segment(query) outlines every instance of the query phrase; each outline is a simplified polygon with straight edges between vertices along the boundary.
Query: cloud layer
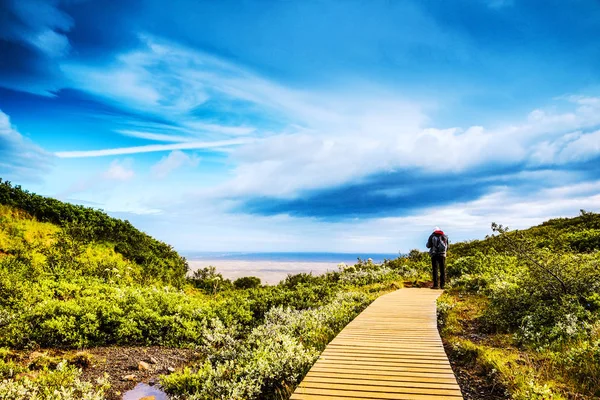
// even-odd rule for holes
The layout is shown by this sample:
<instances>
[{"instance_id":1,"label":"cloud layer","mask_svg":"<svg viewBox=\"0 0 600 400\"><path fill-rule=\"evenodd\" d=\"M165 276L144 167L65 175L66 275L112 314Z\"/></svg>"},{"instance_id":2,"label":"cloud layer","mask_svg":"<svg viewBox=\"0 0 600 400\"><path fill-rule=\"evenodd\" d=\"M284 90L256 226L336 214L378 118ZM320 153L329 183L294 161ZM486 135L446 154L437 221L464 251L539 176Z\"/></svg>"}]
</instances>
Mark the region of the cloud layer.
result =
<instances>
[{"instance_id":1,"label":"cloud layer","mask_svg":"<svg viewBox=\"0 0 600 400\"><path fill-rule=\"evenodd\" d=\"M417 1L372 3L356 2L195 2L173 0L166 9L162 1L114 2L59 0L0 0L0 52L7 61L0 64L0 175L20 181L38 179L32 190L131 214L152 233L169 234L165 240L224 249L259 249L385 250L439 224L466 239L482 234L491 220L528 224L583 208L598 209L600 169L600 98L598 92L598 6L591 0L546 7L544 12L523 2L495 1L426 4Z\"/></svg>"}]
</instances>

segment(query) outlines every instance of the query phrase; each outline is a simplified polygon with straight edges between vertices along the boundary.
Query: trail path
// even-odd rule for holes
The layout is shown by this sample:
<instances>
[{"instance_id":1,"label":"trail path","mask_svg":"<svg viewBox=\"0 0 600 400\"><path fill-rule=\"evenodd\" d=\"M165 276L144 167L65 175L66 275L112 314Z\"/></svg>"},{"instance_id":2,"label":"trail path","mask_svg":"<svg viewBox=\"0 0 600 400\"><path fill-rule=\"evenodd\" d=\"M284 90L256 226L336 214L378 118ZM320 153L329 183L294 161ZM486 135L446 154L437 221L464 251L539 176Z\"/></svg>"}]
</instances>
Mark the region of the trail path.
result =
<instances>
[{"instance_id":1,"label":"trail path","mask_svg":"<svg viewBox=\"0 0 600 400\"><path fill-rule=\"evenodd\" d=\"M406 288L390 293L378 298L339 333L337 337L330 343L290 398L294 400L323 400L374 399L403 400L463 400L462 395L444 350L437 328L435 300L442 292L429 289Z\"/></svg>"}]
</instances>

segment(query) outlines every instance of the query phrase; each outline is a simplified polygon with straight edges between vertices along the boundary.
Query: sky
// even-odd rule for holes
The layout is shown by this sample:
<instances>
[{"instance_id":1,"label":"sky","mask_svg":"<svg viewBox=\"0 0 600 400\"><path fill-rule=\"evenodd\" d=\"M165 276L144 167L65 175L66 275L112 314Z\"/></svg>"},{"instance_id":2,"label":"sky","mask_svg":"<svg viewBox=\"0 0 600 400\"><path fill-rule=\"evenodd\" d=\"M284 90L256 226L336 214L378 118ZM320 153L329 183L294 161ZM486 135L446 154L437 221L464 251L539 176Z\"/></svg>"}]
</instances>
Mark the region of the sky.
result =
<instances>
[{"instance_id":1,"label":"sky","mask_svg":"<svg viewBox=\"0 0 600 400\"><path fill-rule=\"evenodd\" d=\"M600 4L597 0L549 1L503 0L412 1L372 0L241 0L231 1L147 0L0 0L0 177L36 193L100 209L125 220L182 251L303 251L396 253L421 248L435 226L444 229L453 242L485 237L494 222L522 229L554 217L576 216L580 209L600 212Z\"/></svg>"}]
</instances>

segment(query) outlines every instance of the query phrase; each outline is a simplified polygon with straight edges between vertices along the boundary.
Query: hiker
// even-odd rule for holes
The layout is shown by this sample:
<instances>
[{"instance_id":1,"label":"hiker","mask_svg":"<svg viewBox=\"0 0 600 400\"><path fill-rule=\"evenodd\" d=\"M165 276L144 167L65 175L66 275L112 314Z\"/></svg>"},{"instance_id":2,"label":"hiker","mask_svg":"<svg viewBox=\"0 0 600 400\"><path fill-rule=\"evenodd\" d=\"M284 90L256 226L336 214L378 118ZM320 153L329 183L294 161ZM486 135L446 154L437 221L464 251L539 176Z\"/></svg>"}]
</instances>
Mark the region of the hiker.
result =
<instances>
[{"instance_id":1,"label":"hiker","mask_svg":"<svg viewBox=\"0 0 600 400\"><path fill-rule=\"evenodd\" d=\"M433 289L437 289L439 288L444 289L445 283L445 277L446 255L448 244L448 238L439 227L435 227L434 231L429 237L426 246L429 250L432 263ZM439 287L438 285L438 268L439 270L440 274Z\"/></svg>"}]
</instances>

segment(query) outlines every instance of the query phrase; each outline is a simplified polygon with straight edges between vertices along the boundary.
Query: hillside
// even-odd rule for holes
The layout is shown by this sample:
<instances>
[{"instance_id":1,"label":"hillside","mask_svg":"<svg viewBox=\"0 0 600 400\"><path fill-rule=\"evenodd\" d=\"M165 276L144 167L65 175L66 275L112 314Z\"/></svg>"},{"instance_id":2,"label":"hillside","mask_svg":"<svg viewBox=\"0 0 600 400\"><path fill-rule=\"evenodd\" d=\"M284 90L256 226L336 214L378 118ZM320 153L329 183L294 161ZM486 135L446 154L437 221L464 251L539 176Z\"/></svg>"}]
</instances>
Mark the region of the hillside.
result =
<instances>
[{"instance_id":1,"label":"hillside","mask_svg":"<svg viewBox=\"0 0 600 400\"><path fill-rule=\"evenodd\" d=\"M485 239L452 245L448 256L448 274L452 279L452 288L441 297L438 304L441 330L449 352L468 379L488 388L489 392L469 395L473 399L591 399L600 397L600 214L582 211L578 217L553 219L531 228L519 231L510 231L500 225L492 224L494 234Z\"/></svg>"},{"instance_id":2,"label":"hillside","mask_svg":"<svg viewBox=\"0 0 600 400\"><path fill-rule=\"evenodd\" d=\"M401 287L404 281L416 282L426 278L426 263L408 268L398 261L379 266L364 261L321 276L305 274L291 275L276 286L263 286L257 277L245 277L232 282L224 278L213 268L202 269L186 279L187 264L172 248L139 231L126 221L115 220L101 211L65 203L33 194L7 182L0 182L0 398L26 400L33 399L119 399L119 392L132 388L137 381L159 380L169 393L187 398L282 399L291 392L328 342L350 321L379 295ZM141 370L139 361L147 362ZM103 371L109 374L100 381Z\"/></svg>"},{"instance_id":3,"label":"hillside","mask_svg":"<svg viewBox=\"0 0 600 400\"><path fill-rule=\"evenodd\" d=\"M408 255L377 265L364 260L320 276L305 274L290 275L278 285L265 286L255 277L241 278L233 282L223 278L214 268L205 268L186 278L187 262L170 247L135 229L129 222L114 219L103 212L35 195L7 182L0 182L0 399L116 399L140 380L159 379L167 393L189 399L286 399L330 340L350 321L380 295L408 284L422 286L430 279L429 254L413 249ZM590 399L600 397L600 215L583 211L579 217L555 219L523 231L510 231L494 223L491 237L451 245L447 262L450 287L438 302L440 328L466 399ZM138 362L151 359L156 361L139 370Z\"/></svg>"},{"instance_id":4,"label":"hillside","mask_svg":"<svg viewBox=\"0 0 600 400\"><path fill-rule=\"evenodd\" d=\"M151 237L133 227L129 222L114 218L99 210L63 202L31 193L0 179L0 217L3 221L0 235L0 253L15 257L39 274L44 272L56 274L67 267L70 271L76 269L83 274L108 278L115 274L139 283L164 282L180 287L184 282L188 267L186 260L182 257L170 246Z\"/></svg>"}]
</instances>

